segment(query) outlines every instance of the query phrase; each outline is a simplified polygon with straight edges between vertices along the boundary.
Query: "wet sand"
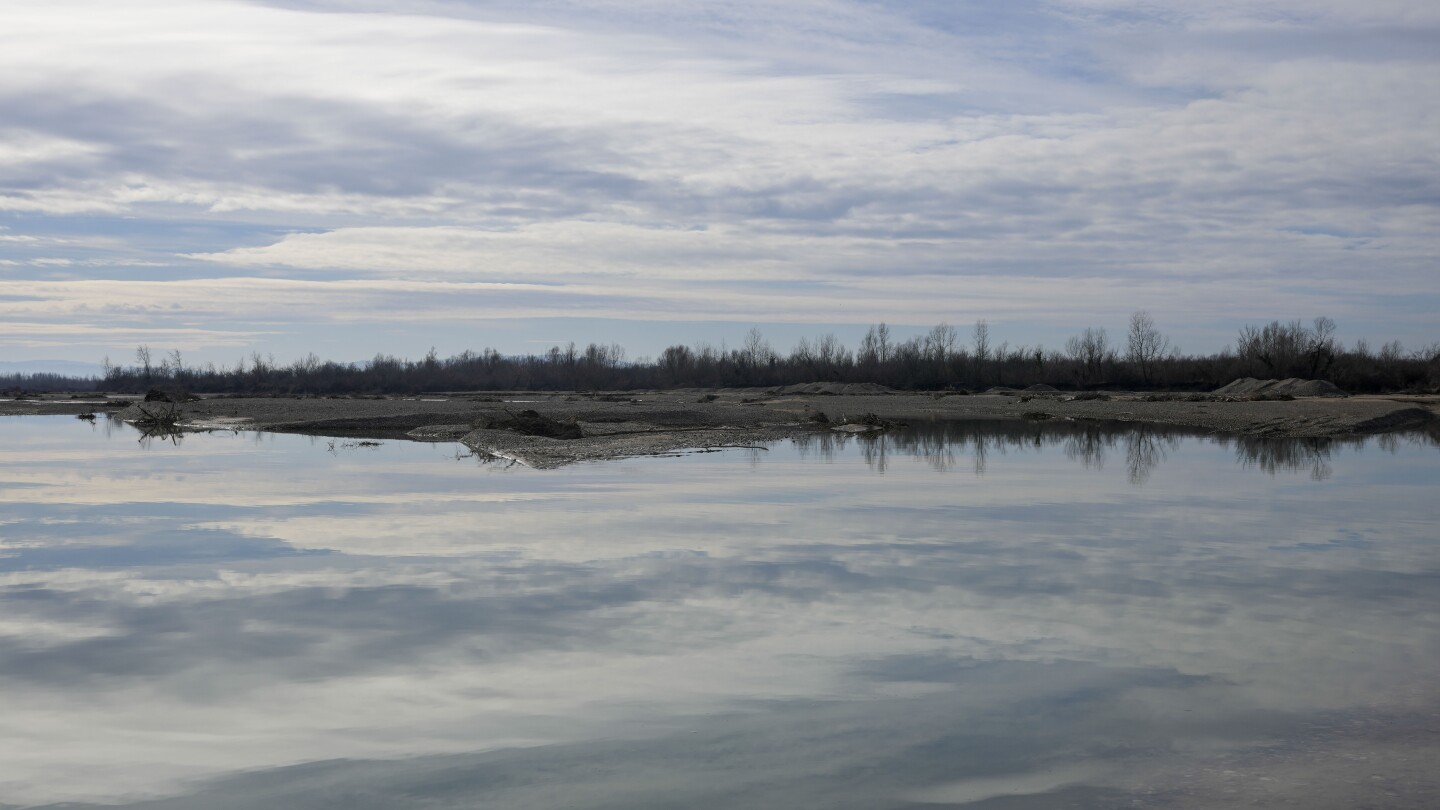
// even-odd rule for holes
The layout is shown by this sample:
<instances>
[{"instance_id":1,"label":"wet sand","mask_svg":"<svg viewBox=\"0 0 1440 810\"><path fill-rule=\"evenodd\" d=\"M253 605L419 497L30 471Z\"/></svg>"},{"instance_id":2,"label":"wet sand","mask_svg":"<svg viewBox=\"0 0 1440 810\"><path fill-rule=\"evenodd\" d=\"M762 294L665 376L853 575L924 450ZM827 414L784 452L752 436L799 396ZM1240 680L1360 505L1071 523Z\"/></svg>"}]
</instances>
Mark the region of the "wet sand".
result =
<instances>
[{"instance_id":1,"label":"wet sand","mask_svg":"<svg viewBox=\"0 0 1440 810\"><path fill-rule=\"evenodd\" d=\"M602 393L533 393L436 394L411 397L207 397L178 405L181 429L250 429L342 437L464 442L470 449L538 467L555 467L574 462L747 445L819 430L851 429L867 415L896 423L962 419L1092 420L1162 424L1218 433L1271 437L1325 438L1440 428L1440 398L1420 396L1360 396L1344 398L1300 398L1289 401L1246 401L1214 396L1110 394L1103 399L1078 399L1072 394L965 395L917 393L843 395L791 394L761 389ZM0 402L0 415L110 413L131 421L140 415L132 399L97 403L97 397L50 395L38 399ZM583 439L555 439L484 427L525 410L580 427Z\"/></svg>"}]
</instances>

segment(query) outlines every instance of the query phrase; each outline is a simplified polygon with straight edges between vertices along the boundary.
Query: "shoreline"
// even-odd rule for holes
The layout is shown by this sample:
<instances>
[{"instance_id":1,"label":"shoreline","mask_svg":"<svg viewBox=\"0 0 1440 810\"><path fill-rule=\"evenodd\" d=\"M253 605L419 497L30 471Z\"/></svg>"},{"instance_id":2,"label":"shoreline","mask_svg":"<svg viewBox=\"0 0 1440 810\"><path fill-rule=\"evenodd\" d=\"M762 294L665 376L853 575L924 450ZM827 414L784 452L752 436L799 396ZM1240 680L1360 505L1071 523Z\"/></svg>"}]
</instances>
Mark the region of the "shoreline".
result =
<instances>
[{"instance_id":1,"label":"shoreline","mask_svg":"<svg viewBox=\"0 0 1440 810\"><path fill-rule=\"evenodd\" d=\"M546 469L579 462L748 445L835 429L866 430L865 419L894 423L971 420L1092 421L1162 425L1211 433L1264 438L1338 438L1420 430L1440 432L1440 397L1397 395L1298 398L1291 400L1242 400L1216 395L1018 393L965 395L901 392L845 394L805 393L771 389L687 390L628 392L496 392L424 395L411 397L253 397L211 396L179 404L149 403L147 409L177 409L174 431L242 429L338 437L463 443L472 450ZM0 415L109 413L131 422L140 417L135 398L102 400L98 395L49 395L41 398L0 402ZM581 437L555 438L518 432L505 426L526 410L545 422L575 426Z\"/></svg>"}]
</instances>

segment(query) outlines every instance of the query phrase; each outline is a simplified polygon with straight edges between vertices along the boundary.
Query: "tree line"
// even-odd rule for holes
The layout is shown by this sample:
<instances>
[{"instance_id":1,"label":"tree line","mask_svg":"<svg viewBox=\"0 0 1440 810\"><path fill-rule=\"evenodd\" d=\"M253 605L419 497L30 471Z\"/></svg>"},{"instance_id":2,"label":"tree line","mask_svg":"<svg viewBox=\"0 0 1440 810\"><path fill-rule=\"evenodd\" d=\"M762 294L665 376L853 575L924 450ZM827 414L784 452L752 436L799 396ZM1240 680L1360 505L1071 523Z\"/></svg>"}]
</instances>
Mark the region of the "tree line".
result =
<instances>
[{"instance_id":1,"label":"tree line","mask_svg":"<svg viewBox=\"0 0 1440 810\"><path fill-rule=\"evenodd\" d=\"M433 349L420 361L381 355L362 363L339 363L310 356L286 365L255 352L232 366L188 365L178 349L160 354L139 346L133 365L115 365L106 358L104 376L97 380L40 375L0 377L0 388L142 392L152 388L177 388L194 392L302 395L418 393L424 391L521 390L611 390L774 386L816 382L873 383L903 390L982 390L1043 384L1060 389L1211 390L1239 377L1327 379L1352 393L1435 389L1440 386L1440 342L1410 351L1394 340L1373 351L1364 340L1346 348L1335 338L1336 324L1328 318L1244 326L1233 345L1213 355L1184 355L1146 312L1135 312L1123 337L1113 340L1104 328L1087 328L1069 338L1061 349L994 341L988 322L979 320L966 332L944 322L917 336L900 340L884 322L871 326L853 352L832 334L800 339L786 354L776 350L758 329L751 329L739 347L675 344L663 350L658 357L628 361L623 347L613 344L555 346L542 354L504 355L491 348L440 359Z\"/></svg>"}]
</instances>

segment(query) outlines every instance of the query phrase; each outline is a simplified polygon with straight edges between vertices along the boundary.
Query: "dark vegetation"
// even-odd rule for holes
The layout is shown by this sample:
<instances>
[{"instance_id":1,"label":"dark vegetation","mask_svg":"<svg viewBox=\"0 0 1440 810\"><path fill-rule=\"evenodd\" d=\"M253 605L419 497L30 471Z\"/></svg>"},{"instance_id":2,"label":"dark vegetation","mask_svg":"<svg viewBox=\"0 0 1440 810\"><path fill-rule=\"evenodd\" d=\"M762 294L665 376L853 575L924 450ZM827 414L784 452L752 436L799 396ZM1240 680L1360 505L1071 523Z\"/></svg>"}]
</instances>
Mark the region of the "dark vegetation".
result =
<instances>
[{"instance_id":1,"label":"dark vegetation","mask_svg":"<svg viewBox=\"0 0 1440 810\"><path fill-rule=\"evenodd\" d=\"M1134 314L1124 341L1112 341L1104 329L1088 328L1066 341L1062 349L992 342L987 322L979 320L968 335L945 323L909 340L896 340L884 323L871 327L856 351L841 345L833 335L801 340L787 355L777 351L753 328L739 348L673 345L656 357L627 362L624 349L615 345L557 346L540 355L510 356L491 349L440 359L434 351L418 362L380 355L365 363L343 364L310 357L286 366L256 354L232 367L187 366L177 350L156 360L147 346L137 350L135 366L106 365L104 378L78 380L48 375L0 378L0 389L150 391L293 395L402 394L429 391L522 390L614 390L684 388L763 387L815 382L874 383L902 390L981 391L998 386L1021 388L1041 384L1067 390L1209 391L1240 377L1325 379L1353 393L1440 390L1440 343L1408 351L1396 340L1374 351L1362 340L1347 349L1335 339L1335 323L1326 318L1243 327L1234 346L1210 356L1183 355L1144 312Z\"/></svg>"},{"instance_id":2,"label":"dark vegetation","mask_svg":"<svg viewBox=\"0 0 1440 810\"><path fill-rule=\"evenodd\" d=\"M182 412L175 403L167 401L155 401L135 406L141 415L133 424L145 432L169 433L178 432Z\"/></svg>"},{"instance_id":3,"label":"dark vegetation","mask_svg":"<svg viewBox=\"0 0 1440 810\"><path fill-rule=\"evenodd\" d=\"M87 377L72 377L58 374L41 373L37 374L0 374L0 397L9 398L22 397L31 392L54 391L92 391L101 387L102 383L98 379Z\"/></svg>"}]
</instances>

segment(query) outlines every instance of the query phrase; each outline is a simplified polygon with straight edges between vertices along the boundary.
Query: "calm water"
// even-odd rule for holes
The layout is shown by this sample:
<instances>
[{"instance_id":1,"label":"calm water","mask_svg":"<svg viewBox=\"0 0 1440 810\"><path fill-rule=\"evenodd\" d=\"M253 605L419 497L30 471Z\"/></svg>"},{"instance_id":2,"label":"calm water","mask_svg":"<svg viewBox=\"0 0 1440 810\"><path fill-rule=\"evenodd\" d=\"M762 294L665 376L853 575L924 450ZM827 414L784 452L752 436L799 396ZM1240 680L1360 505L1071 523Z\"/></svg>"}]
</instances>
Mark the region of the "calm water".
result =
<instances>
[{"instance_id":1,"label":"calm water","mask_svg":"<svg viewBox=\"0 0 1440 810\"><path fill-rule=\"evenodd\" d=\"M128 427L56 417L5 417L0 431L0 806L72 801L164 807L427 808L1008 808L1265 805L1305 795L1304 806L1434 806L1440 734L1440 452L1431 440L1262 443L1098 427L956 424L875 439L842 439L538 471L465 457L454 445L387 442L378 447L292 435L220 434L141 442Z\"/></svg>"}]
</instances>

